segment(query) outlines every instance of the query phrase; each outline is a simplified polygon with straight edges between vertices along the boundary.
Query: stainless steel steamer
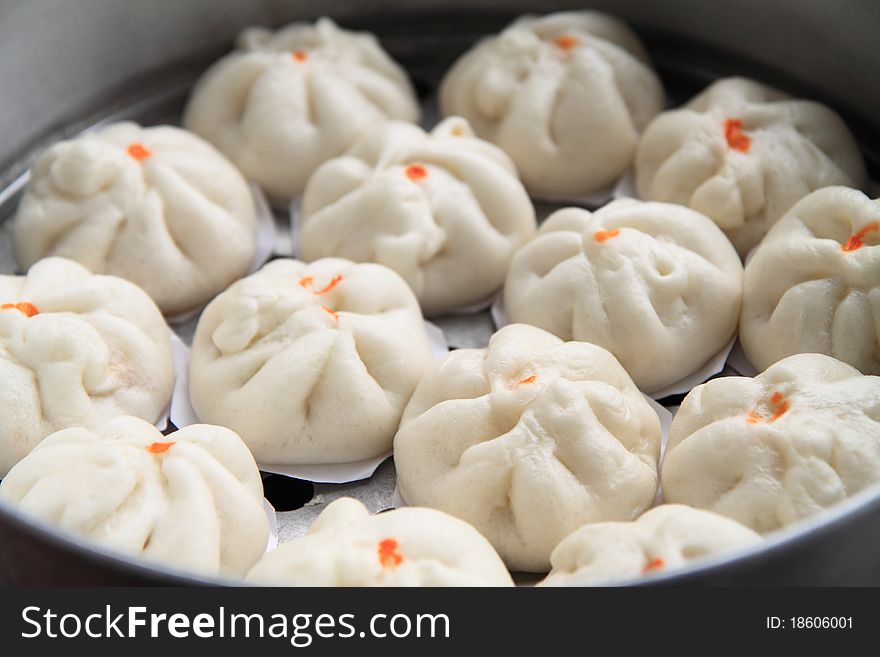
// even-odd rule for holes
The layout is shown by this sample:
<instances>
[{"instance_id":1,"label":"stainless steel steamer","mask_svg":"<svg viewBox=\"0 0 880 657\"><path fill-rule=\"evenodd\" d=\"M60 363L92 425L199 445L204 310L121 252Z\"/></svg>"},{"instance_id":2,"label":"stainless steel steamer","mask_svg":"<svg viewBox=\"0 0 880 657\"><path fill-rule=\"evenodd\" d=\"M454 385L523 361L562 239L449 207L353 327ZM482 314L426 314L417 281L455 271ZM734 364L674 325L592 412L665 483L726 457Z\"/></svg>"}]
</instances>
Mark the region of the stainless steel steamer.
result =
<instances>
[{"instance_id":1,"label":"stainless steel steamer","mask_svg":"<svg viewBox=\"0 0 880 657\"><path fill-rule=\"evenodd\" d=\"M377 32L386 48L409 70L420 92L428 98L447 66L479 36L498 30L518 14L587 7L605 10L629 21L644 39L674 103L682 101L715 77L739 72L797 94L826 102L842 114L861 142L874 179L880 179L880 86L872 84L880 57L880 4L867 0L745 0L718 2L611 0L543 3L525 0L442 0L346 2L342 0L129 0L0 0L0 272L12 272L9 239L3 224L15 210L24 173L35 154L56 139L110 118L133 118L146 123L176 121L190 85L211 61L227 50L240 28L253 24L276 26L295 20L330 15L345 26ZM880 584L880 489L874 488L819 516L771 537L762 546L651 580L662 584ZM28 519L0 505L0 583L57 584L218 583L127 559ZM281 515L282 533L304 526L333 498L352 492L378 511L389 499L394 469L387 463L371 482L335 486L300 484L291 494L310 505ZM457 334L467 339L454 319L444 322L455 343ZM489 331L487 317L475 320L484 332Z\"/></svg>"}]
</instances>

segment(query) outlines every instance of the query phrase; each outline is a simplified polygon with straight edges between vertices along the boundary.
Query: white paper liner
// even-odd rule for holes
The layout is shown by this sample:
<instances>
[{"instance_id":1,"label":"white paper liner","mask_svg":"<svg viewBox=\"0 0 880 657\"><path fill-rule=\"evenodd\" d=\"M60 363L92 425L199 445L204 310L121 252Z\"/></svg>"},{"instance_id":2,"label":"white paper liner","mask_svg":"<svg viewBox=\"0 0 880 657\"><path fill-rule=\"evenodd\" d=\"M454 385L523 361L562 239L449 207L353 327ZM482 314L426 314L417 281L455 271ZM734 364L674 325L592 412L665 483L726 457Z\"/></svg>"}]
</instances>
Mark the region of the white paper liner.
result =
<instances>
[{"instance_id":1,"label":"white paper liner","mask_svg":"<svg viewBox=\"0 0 880 657\"><path fill-rule=\"evenodd\" d=\"M334 464L290 465L257 463L261 471L319 483L345 483L365 479L371 476L383 461L391 456L391 449L384 453L374 457L353 462ZM172 330L172 341L175 366L175 382L171 402L169 416L172 423L178 428L201 423L193 408L189 395L188 371L190 350ZM425 327L434 360L445 357L450 351L442 330L432 323L425 321Z\"/></svg>"},{"instance_id":2,"label":"white paper liner","mask_svg":"<svg viewBox=\"0 0 880 657\"><path fill-rule=\"evenodd\" d=\"M601 189L584 195L567 197L556 197L550 198L530 193L530 196L534 202L549 205L558 205L559 207L578 206L589 208L598 208L615 198L615 193L621 181L617 181Z\"/></svg>"},{"instance_id":3,"label":"white paper liner","mask_svg":"<svg viewBox=\"0 0 880 657\"><path fill-rule=\"evenodd\" d=\"M674 395L687 393L696 386L706 381L722 371L736 342L735 336L720 350L715 354L702 366L698 370L676 382L649 394L653 399L657 400ZM499 293L497 298L491 307L490 313L497 330L509 323L503 301L503 293Z\"/></svg>"},{"instance_id":4,"label":"white paper liner","mask_svg":"<svg viewBox=\"0 0 880 657\"><path fill-rule=\"evenodd\" d=\"M255 248L254 257L248 270L247 274L253 273L265 264L273 253L278 239L274 215L263 193L259 187L252 183L249 185L253 197L257 218ZM176 325L184 323L200 314L206 303L196 308L166 317L167 323Z\"/></svg>"},{"instance_id":5,"label":"white paper liner","mask_svg":"<svg viewBox=\"0 0 880 657\"><path fill-rule=\"evenodd\" d=\"M291 465L257 464L261 471L308 481L319 483L341 484L369 478L382 463L393 453L389 450L378 456L354 462L335 464Z\"/></svg>"},{"instance_id":6,"label":"white paper liner","mask_svg":"<svg viewBox=\"0 0 880 657\"><path fill-rule=\"evenodd\" d=\"M612 191L612 199L626 198L639 199L636 189L634 172L630 169L621 178L614 187Z\"/></svg>"},{"instance_id":7,"label":"white paper liner","mask_svg":"<svg viewBox=\"0 0 880 657\"><path fill-rule=\"evenodd\" d=\"M395 481L395 472L393 462L389 459L379 466L373 475L367 479L341 484L313 483L313 497L300 508L277 513L279 540L280 545L305 535L319 515L333 502L343 497L352 497L364 504L374 514L389 509ZM264 473L264 478L276 476Z\"/></svg>"},{"instance_id":8,"label":"white paper liner","mask_svg":"<svg viewBox=\"0 0 880 657\"><path fill-rule=\"evenodd\" d=\"M449 354L449 345L444 333L440 327L428 320L424 320L425 327L431 347L432 354L435 360L439 360L445 357Z\"/></svg>"},{"instance_id":9,"label":"white paper liner","mask_svg":"<svg viewBox=\"0 0 880 657\"><path fill-rule=\"evenodd\" d=\"M695 387L705 382L722 371L736 341L735 336L718 352L713 356L700 368L693 373L677 382L663 388L650 394L654 399L662 399L669 396L682 394L686 394Z\"/></svg>"},{"instance_id":10,"label":"white paper liner","mask_svg":"<svg viewBox=\"0 0 880 657\"><path fill-rule=\"evenodd\" d=\"M654 507L664 503L662 488L662 467L664 462L669 430L675 415L681 406L674 406L672 407L662 407L664 412L662 415L658 412L661 424L661 445L660 456L658 462L658 488L654 503ZM651 399L652 405L659 405Z\"/></svg>"},{"instance_id":11,"label":"white paper liner","mask_svg":"<svg viewBox=\"0 0 880 657\"><path fill-rule=\"evenodd\" d=\"M155 424L156 428L164 432L168 427L168 422L171 415L171 411L174 406L174 395L176 394L182 378L184 379L183 384L185 387L186 381L189 350L177 334L169 328L174 379L172 394L162 414Z\"/></svg>"},{"instance_id":12,"label":"white paper liner","mask_svg":"<svg viewBox=\"0 0 880 657\"><path fill-rule=\"evenodd\" d=\"M200 423L189 398L189 388L188 375L190 350L176 333L172 333L172 342L175 370L175 381L172 396L169 417L170 421L179 429L191 425Z\"/></svg>"},{"instance_id":13,"label":"white paper liner","mask_svg":"<svg viewBox=\"0 0 880 657\"><path fill-rule=\"evenodd\" d=\"M747 357L740 341L737 340L728 358L727 362L730 367L742 376L750 377L754 377L758 374L758 370L750 363Z\"/></svg>"},{"instance_id":14,"label":"white paper liner","mask_svg":"<svg viewBox=\"0 0 880 657\"><path fill-rule=\"evenodd\" d=\"M269 501L264 498L263 501L263 507L267 517L269 529L267 544L265 552L267 553L277 548L279 542L277 518L275 509Z\"/></svg>"},{"instance_id":15,"label":"white paper liner","mask_svg":"<svg viewBox=\"0 0 880 657\"><path fill-rule=\"evenodd\" d=\"M654 504L655 505L662 503L662 493L659 478L665 451L668 434L673 418L673 413L668 409L664 407L654 400L643 393L645 399L657 415L660 422L661 434L661 439L660 454L658 462L658 489ZM408 505L400 493L398 482L396 480L394 490L392 495L391 504L393 508L399 508Z\"/></svg>"},{"instance_id":16,"label":"white paper liner","mask_svg":"<svg viewBox=\"0 0 880 657\"><path fill-rule=\"evenodd\" d=\"M495 326L496 331L505 326L509 323L508 318L504 304L503 295L503 288L497 295L490 308L490 315Z\"/></svg>"}]
</instances>

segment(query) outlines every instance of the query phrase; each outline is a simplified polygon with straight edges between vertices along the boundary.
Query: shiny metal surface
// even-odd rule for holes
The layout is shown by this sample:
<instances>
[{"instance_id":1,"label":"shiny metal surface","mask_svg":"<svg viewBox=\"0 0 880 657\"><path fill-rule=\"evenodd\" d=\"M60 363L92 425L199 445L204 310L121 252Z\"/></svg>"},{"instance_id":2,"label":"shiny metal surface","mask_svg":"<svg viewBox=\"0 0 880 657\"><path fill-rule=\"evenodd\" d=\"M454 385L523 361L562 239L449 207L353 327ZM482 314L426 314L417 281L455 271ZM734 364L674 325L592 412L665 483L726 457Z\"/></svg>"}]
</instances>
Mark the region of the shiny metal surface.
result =
<instances>
[{"instance_id":1,"label":"shiny metal surface","mask_svg":"<svg viewBox=\"0 0 880 657\"><path fill-rule=\"evenodd\" d=\"M60 136L73 134L100 121L125 117L150 123L176 120L191 82L216 57L227 49L236 33L247 24L279 25L297 19L329 14L345 26L376 31L389 51L408 68L420 90L428 95L449 63L482 34L495 31L519 13L586 6L607 10L630 21L644 38L674 100L684 99L714 77L734 73L747 74L795 93L825 101L843 114L862 143L875 179L880 176L880 87L865 83L879 59L880 3L856 0L836 3L789 0L692 3L684 0L568 2L426 0L404 3L380 0L366 2L255 0L152 0L31 0L27 2L0 1L0 222L14 212L20 180L34 154ZM671 584L880 584L880 490L874 489L818 518L776 535L758 549L651 580ZM224 582L194 578L129 560L31 522L0 505L0 582L74 584ZM10 271L9 239L0 223L0 260L2 271ZM316 501L307 515L350 488L328 488L324 502ZM453 320L446 329L456 332Z\"/></svg>"},{"instance_id":2,"label":"shiny metal surface","mask_svg":"<svg viewBox=\"0 0 880 657\"><path fill-rule=\"evenodd\" d=\"M689 50L691 66L703 68L709 58L716 72L762 70L766 82L786 81L789 88L809 90L841 111L857 129L872 124L880 107L880 87L865 82L876 69L876 35L880 20L880 4L871 0L824 1L820 0L751 0L695 2L691 0L611 0L540 2L536 0L421 0L415 1L373 0L354 2L342 0L129 0L0 0L0 145L0 170L4 170L51 134L151 82L162 85L189 78L225 49L242 26L249 24L278 25L291 20L327 14L352 27L371 27L399 57L403 41L443 65L478 35L496 30L517 14L587 6L608 11L630 21L647 40L655 56Z\"/></svg>"}]
</instances>

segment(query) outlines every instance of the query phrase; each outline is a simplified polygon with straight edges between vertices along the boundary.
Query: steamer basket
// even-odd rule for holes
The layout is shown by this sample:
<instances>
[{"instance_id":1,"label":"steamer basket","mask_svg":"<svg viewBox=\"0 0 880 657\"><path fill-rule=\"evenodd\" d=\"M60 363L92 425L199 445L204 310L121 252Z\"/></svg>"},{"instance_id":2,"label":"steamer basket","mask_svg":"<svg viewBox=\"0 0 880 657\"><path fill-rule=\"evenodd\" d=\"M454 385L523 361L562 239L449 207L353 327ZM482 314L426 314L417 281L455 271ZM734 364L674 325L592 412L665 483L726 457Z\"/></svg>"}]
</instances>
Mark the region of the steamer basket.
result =
<instances>
[{"instance_id":1,"label":"steamer basket","mask_svg":"<svg viewBox=\"0 0 880 657\"><path fill-rule=\"evenodd\" d=\"M497 31L521 13L588 7L610 12L630 22L645 42L674 105L686 99L717 77L744 74L803 97L824 101L841 113L860 141L873 179L880 179L880 87L864 83L880 56L880 4L857 0L835 3L790 0L690 3L685 0L566 2L427 0L405 3L383 0L369 2L270 0L243 2L232 0L147 1L73 0L68 2L0 0L0 85L3 101L0 125L0 273L14 272L8 229L34 156L53 141L106 121L128 118L145 123L177 122L191 84L212 61L228 50L240 28L254 24L279 26L291 21L329 15L345 27L374 31L391 54L406 67L428 105L442 75L452 61L482 35ZM805 522L772 535L759 546L649 580L651 584L791 584L880 585L880 487L875 487ZM200 578L129 559L30 519L0 503L0 583L37 584L147 584L234 583ZM390 506L394 483L393 463L388 462L368 481L336 485L266 479L268 497L281 509L278 515L281 541L302 534L326 504L343 495L357 496L376 512ZM488 311L477 315L439 319L453 347L483 346L492 332Z\"/></svg>"}]
</instances>

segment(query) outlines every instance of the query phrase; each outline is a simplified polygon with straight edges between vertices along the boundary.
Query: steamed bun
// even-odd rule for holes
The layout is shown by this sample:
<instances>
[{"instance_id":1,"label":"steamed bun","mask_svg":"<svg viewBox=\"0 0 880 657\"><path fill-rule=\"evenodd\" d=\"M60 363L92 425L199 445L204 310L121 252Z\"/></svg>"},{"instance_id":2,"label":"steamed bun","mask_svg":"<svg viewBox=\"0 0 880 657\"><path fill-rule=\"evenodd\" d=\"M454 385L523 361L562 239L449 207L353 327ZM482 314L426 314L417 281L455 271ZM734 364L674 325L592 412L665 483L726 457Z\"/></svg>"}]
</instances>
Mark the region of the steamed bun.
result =
<instances>
[{"instance_id":1,"label":"steamed bun","mask_svg":"<svg viewBox=\"0 0 880 657\"><path fill-rule=\"evenodd\" d=\"M666 501L691 505L728 516L762 533L786 526L834 504L880 480L880 377L863 375L854 368L823 354L798 354L779 361L755 378L731 377L718 378L691 390L676 414L670 430L662 472L663 493Z\"/></svg>"},{"instance_id":2,"label":"steamed bun","mask_svg":"<svg viewBox=\"0 0 880 657\"><path fill-rule=\"evenodd\" d=\"M511 321L536 325L564 339L596 343L612 352L642 390L653 393L695 372L732 339L736 331L742 291L742 265L732 245L712 221L692 210L677 205L620 199L593 213L579 208L558 210L543 224L537 237L518 251L513 258L504 289L505 309Z\"/></svg>"},{"instance_id":3,"label":"steamed bun","mask_svg":"<svg viewBox=\"0 0 880 657\"><path fill-rule=\"evenodd\" d=\"M118 414L134 415L150 422L158 421L169 401L174 378L169 331L158 308L142 290L121 278L92 274L79 264L60 258L47 258L33 265L25 276L0 276L0 466L0 478L49 433L72 426L94 426Z\"/></svg>"},{"instance_id":4,"label":"steamed bun","mask_svg":"<svg viewBox=\"0 0 880 657\"><path fill-rule=\"evenodd\" d=\"M658 417L617 360L603 348L583 342L565 342L538 328L514 324L497 331L486 349L460 349L426 372L407 407L393 446L400 493L409 504L440 509L472 524L491 541L511 570L539 572L549 570L551 550L567 535L587 522L633 519L652 504L657 488L657 464L661 435Z\"/></svg>"},{"instance_id":5,"label":"steamed bun","mask_svg":"<svg viewBox=\"0 0 880 657\"><path fill-rule=\"evenodd\" d=\"M199 320L192 347L190 366L190 394L194 410L202 421L227 426L240 434L260 464L320 464L349 462L378 456L389 449L405 405L432 358L424 323L415 297L402 279L392 271L378 264L355 264L343 259L326 258L308 264L288 259L273 260L256 273L234 284L209 304Z\"/></svg>"},{"instance_id":6,"label":"steamed bun","mask_svg":"<svg viewBox=\"0 0 880 657\"><path fill-rule=\"evenodd\" d=\"M119 416L92 429L69 428L50 435L8 473L0 485L0 500L14 504L24 512L109 547L167 565L210 575L243 576L265 551L270 530L264 508L261 478L253 459L239 437L227 428L196 424L165 436L148 423L133 417Z\"/></svg>"},{"instance_id":7,"label":"steamed bun","mask_svg":"<svg viewBox=\"0 0 880 657\"><path fill-rule=\"evenodd\" d=\"M631 164L641 130L663 108L664 92L640 41L623 22L594 10L521 17L497 35L486 38L457 60L443 80L440 90L440 104L445 115L460 115L470 121L478 135L497 144L510 155L530 192L544 198L573 198L601 190L619 178Z\"/></svg>"},{"instance_id":8,"label":"steamed bun","mask_svg":"<svg viewBox=\"0 0 880 657\"><path fill-rule=\"evenodd\" d=\"M554 550L551 556L552 570L539 586L565 586L589 584L605 581L635 578L651 573L663 572L683 566L690 562L738 547L750 545L760 541L760 536L750 529L728 518L706 511L675 504L665 504L647 511L634 522L606 522L587 525L569 535Z\"/></svg>"},{"instance_id":9,"label":"steamed bun","mask_svg":"<svg viewBox=\"0 0 880 657\"><path fill-rule=\"evenodd\" d=\"M865 166L854 138L840 117L829 108L816 102L793 99L782 93L747 79L727 78L714 83L683 107L660 114L647 128L640 141L635 163L636 181L639 196L647 200L666 201L688 206L711 217L729 236L744 257L792 205L812 191L828 185L865 186L867 179Z\"/></svg>"},{"instance_id":10,"label":"steamed bun","mask_svg":"<svg viewBox=\"0 0 880 657\"><path fill-rule=\"evenodd\" d=\"M178 128L167 126L145 128L125 121L53 145L38 158L31 171L31 178L13 223L13 248L18 265L25 269L41 258L55 255L75 260L96 273L110 274L130 280L146 291L166 314L177 314L199 307L247 271L255 255L257 218L254 198L246 181L230 162L201 138Z\"/></svg>"},{"instance_id":11,"label":"steamed bun","mask_svg":"<svg viewBox=\"0 0 880 657\"><path fill-rule=\"evenodd\" d=\"M853 365L865 374L880 374L880 200L871 200L859 191L842 187L833 187L816 191L801 200L777 223L751 257L746 268L740 338L750 362L761 371L784 357L797 353L823 353Z\"/></svg>"},{"instance_id":12,"label":"steamed bun","mask_svg":"<svg viewBox=\"0 0 880 657\"><path fill-rule=\"evenodd\" d=\"M309 176L321 163L342 153L362 133L388 119L416 121L419 113L416 98L405 72L389 57L372 34L342 30L326 17L313 24L296 22L274 32L261 28L248 28L239 37L236 50L219 60L205 73L193 91L184 115L184 126L208 139L233 160L247 177L261 185L275 201L286 201L300 194Z\"/></svg>"},{"instance_id":13,"label":"steamed bun","mask_svg":"<svg viewBox=\"0 0 880 657\"><path fill-rule=\"evenodd\" d=\"M508 157L496 146L475 138L466 120L449 118L428 133L411 124L391 122L366 134L343 156L323 164L308 182L302 206L299 254L306 261L329 256L376 262L394 269L411 285L426 315L437 315L484 300L501 286L513 251L535 234L534 208Z\"/></svg>"},{"instance_id":14,"label":"steamed bun","mask_svg":"<svg viewBox=\"0 0 880 657\"><path fill-rule=\"evenodd\" d=\"M467 523L435 510L422 508L404 508L373 515L358 500L343 498L330 504L317 518L305 536L286 543L266 555L248 574L249 582L270 585L323 586L469 586L512 586L512 580L503 563L488 541Z\"/></svg>"}]
</instances>

